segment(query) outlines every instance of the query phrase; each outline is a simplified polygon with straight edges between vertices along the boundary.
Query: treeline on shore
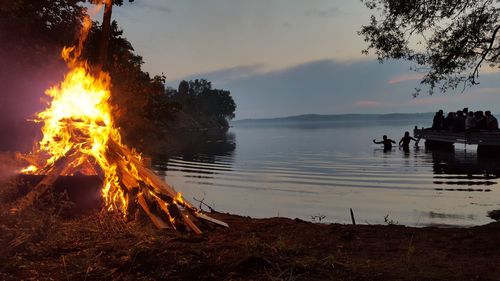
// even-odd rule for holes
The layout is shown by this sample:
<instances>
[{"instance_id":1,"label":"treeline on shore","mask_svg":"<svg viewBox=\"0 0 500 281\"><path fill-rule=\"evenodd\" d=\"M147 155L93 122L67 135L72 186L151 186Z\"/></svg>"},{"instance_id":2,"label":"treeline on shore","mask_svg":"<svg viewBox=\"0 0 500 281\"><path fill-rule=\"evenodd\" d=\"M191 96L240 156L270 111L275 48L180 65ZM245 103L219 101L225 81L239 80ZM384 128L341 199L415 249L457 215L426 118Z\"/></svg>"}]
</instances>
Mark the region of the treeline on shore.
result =
<instances>
[{"instance_id":1,"label":"treeline on shore","mask_svg":"<svg viewBox=\"0 0 500 281\"><path fill-rule=\"evenodd\" d=\"M431 120L434 113L429 112L425 113L400 113L378 114L331 114L327 115L317 114L308 114L274 118L254 119L244 119L232 121L234 124L257 123L276 123L299 122L350 122L348 121L357 122L372 122L409 120Z\"/></svg>"},{"instance_id":2,"label":"treeline on shore","mask_svg":"<svg viewBox=\"0 0 500 281\"><path fill-rule=\"evenodd\" d=\"M135 53L133 46L124 36L116 21L112 21L108 55L104 68L112 78L111 101L116 125L120 128L124 141L142 151L155 150L156 144L168 138L171 143L177 130L197 130L209 128L228 128L228 120L233 119L236 105L229 91L213 88L211 82L204 79L181 81L177 89L166 87L166 75L153 76L142 70L143 58ZM59 82L66 69L59 55L62 47L74 45L84 17L88 11L81 5L86 1L14 0L8 5L0 4L0 57L3 62L0 68L0 82L3 86L0 110L0 124L4 135L19 136L33 135L35 130L24 121L28 115L36 112L29 111L41 97L43 90ZM85 45L83 56L91 65L97 65L99 58L98 51L103 29L95 21ZM21 144L20 136L0 141L0 150L26 147L26 143ZM121 5L122 1L114 1L115 5ZM25 142L34 142L32 137Z\"/></svg>"}]
</instances>

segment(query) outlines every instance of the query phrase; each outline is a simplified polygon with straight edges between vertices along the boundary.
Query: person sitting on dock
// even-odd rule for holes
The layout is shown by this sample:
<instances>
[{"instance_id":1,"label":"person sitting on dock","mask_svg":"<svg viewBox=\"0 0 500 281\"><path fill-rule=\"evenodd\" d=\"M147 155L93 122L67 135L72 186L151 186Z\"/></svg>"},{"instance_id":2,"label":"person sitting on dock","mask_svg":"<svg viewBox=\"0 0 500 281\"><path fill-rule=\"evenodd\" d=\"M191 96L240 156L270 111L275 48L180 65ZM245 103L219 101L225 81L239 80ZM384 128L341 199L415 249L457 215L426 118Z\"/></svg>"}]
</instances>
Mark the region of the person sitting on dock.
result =
<instances>
[{"instance_id":1,"label":"person sitting on dock","mask_svg":"<svg viewBox=\"0 0 500 281\"><path fill-rule=\"evenodd\" d=\"M442 130L444 127L444 119L445 121L443 110L439 110L435 115L433 119L432 129L435 130Z\"/></svg>"},{"instance_id":2,"label":"person sitting on dock","mask_svg":"<svg viewBox=\"0 0 500 281\"><path fill-rule=\"evenodd\" d=\"M465 121L465 131L468 132L472 132L477 130L476 125L476 120L474 116L474 112L470 111L469 111Z\"/></svg>"},{"instance_id":3,"label":"person sitting on dock","mask_svg":"<svg viewBox=\"0 0 500 281\"><path fill-rule=\"evenodd\" d=\"M449 112L447 116L444 120L443 129L453 131L455 130L455 125L456 121L455 112Z\"/></svg>"},{"instance_id":4,"label":"person sitting on dock","mask_svg":"<svg viewBox=\"0 0 500 281\"><path fill-rule=\"evenodd\" d=\"M392 149L392 144L396 144L396 142L394 140L390 139L385 135L383 135L383 140L381 141L377 141L374 139L373 138L373 143L378 144L383 144L384 146L384 151L388 151Z\"/></svg>"},{"instance_id":5,"label":"person sitting on dock","mask_svg":"<svg viewBox=\"0 0 500 281\"><path fill-rule=\"evenodd\" d=\"M490 112L489 110L485 112L486 120L486 129L489 131L497 131L499 130L498 125L498 120L491 114L491 110Z\"/></svg>"},{"instance_id":6,"label":"person sitting on dock","mask_svg":"<svg viewBox=\"0 0 500 281\"><path fill-rule=\"evenodd\" d=\"M455 128L454 132L464 132L465 130L465 118L463 111L459 110L456 112L455 121Z\"/></svg>"},{"instance_id":7,"label":"person sitting on dock","mask_svg":"<svg viewBox=\"0 0 500 281\"><path fill-rule=\"evenodd\" d=\"M486 129L486 118L483 113L483 111L476 111L474 115L475 115L476 125L477 131L487 130Z\"/></svg>"},{"instance_id":8,"label":"person sitting on dock","mask_svg":"<svg viewBox=\"0 0 500 281\"><path fill-rule=\"evenodd\" d=\"M404 151L409 151L409 145L411 141L412 140L416 142L418 141L415 138L411 137L408 131L406 131L404 135L401 139L399 143L399 146L402 146Z\"/></svg>"}]
</instances>

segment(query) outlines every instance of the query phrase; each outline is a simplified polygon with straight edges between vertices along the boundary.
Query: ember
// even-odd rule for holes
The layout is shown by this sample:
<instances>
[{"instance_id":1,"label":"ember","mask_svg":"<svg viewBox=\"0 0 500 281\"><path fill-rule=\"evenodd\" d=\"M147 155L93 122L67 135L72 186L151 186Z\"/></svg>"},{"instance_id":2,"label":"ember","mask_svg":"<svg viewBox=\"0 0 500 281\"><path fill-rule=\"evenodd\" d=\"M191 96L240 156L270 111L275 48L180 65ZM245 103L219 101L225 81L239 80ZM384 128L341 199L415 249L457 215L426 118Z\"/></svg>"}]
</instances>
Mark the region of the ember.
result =
<instances>
[{"instance_id":1,"label":"ember","mask_svg":"<svg viewBox=\"0 0 500 281\"><path fill-rule=\"evenodd\" d=\"M181 195L142 164L142 156L122 143L119 131L115 126L112 115L112 108L109 103L111 83L110 75L100 69L94 68L80 58L82 47L91 25L91 19L85 19L78 46L63 49L62 56L70 69L61 83L47 90L46 94L50 99L47 109L37 114L37 122L43 123L43 138L35 149L34 154L26 157L32 164L21 171L25 174L45 175L44 179L38 184L19 202L18 210L22 210L48 190L59 176L77 174L98 175L103 181L102 196L108 210L121 212L125 218L130 218L136 207L140 206L158 228L162 229L170 226L179 230L191 230L198 234L202 233L193 221L198 217L227 227L227 224L204 215L187 201Z\"/></svg>"}]
</instances>

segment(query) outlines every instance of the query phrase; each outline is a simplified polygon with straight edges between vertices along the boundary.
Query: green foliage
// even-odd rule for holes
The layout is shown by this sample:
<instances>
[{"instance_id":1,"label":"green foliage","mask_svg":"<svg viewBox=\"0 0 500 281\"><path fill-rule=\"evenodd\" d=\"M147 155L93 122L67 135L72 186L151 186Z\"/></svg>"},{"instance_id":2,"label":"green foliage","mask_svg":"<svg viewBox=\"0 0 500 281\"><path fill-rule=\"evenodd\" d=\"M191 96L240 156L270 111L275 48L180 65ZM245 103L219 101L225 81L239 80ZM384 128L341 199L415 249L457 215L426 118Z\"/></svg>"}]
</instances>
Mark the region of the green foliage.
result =
<instances>
[{"instance_id":1,"label":"green foliage","mask_svg":"<svg viewBox=\"0 0 500 281\"><path fill-rule=\"evenodd\" d=\"M151 78L149 74L141 70L143 62L142 57L135 54L132 45L127 39L123 37L123 31L119 29L117 23L113 22L111 26L111 37L109 43L109 54L107 64L107 70L110 74L112 79L111 100L113 107L116 124L120 127L123 136L126 142L140 148L145 138L153 138L156 133L161 118L155 114L161 106L160 101L164 93L164 77L159 76ZM101 26L94 26L92 29L85 47L85 57L92 64L97 64L99 56L98 51L101 38Z\"/></svg>"},{"instance_id":2,"label":"green foliage","mask_svg":"<svg viewBox=\"0 0 500 281\"><path fill-rule=\"evenodd\" d=\"M398 225L399 223L398 221L394 221L394 220L389 218L389 214L388 213L385 217L384 215L384 222L388 225Z\"/></svg>"},{"instance_id":3,"label":"green foliage","mask_svg":"<svg viewBox=\"0 0 500 281\"><path fill-rule=\"evenodd\" d=\"M168 128L182 128L197 129L211 127L228 127L227 120L233 118L236 106L229 91L213 89L210 82L206 80L182 81L179 86L179 91L169 88L165 88L166 77L164 75L152 77L141 69L143 62L142 57L134 53L134 49L129 41L123 37L123 31L119 29L117 23L113 22L111 26L111 37L109 43L109 55L106 64L113 82L111 103L113 104L115 121L120 128L126 142L142 150L154 140L164 138L163 132ZM97 65L99 57L98 48L101 38L101 26L94 26L85 47L85 57L91 63Z\"/></svg>"},{"instance_id":4,"label":"green foliage","mask_svg":"<svg viewBox=\"0 0 500 281\"><path fill-rule=\"evenodd\" d=\"M44 62L46 57L52 55L58 55L62 46L72 44L79 29L86 9L78 5L78 1L62 0L58 1L50 0L9 0L11 1L0 1L0 56L16 56L18 64L35 65L40 62Z\"/></svg>"},{"instance_id":5,"label":"green foliage","mask_svg":"<svg viewBox=\"0 0 500 281\"><path fill-rule=\"evenodd\" d=\"M465 0L439 0L435 1L419 0L404 1L390 0L361 0L368 8L378 12L379 16L372 15L369 24L362 27L359 33L370 46L362 52L367 54L371 49L381 61L392 59L405 59L416 63L415 70L426 73L420 83L430 86L431 95L436 87L443 92L449 89L455 89L458 85L469 86L478 84L477 80L481 66L486 65L493 67L500 67L500 46L498 41L500 26L500 1L486 0L471 1ZM421 90L417 89L416 95Z\"/></svg>"},{"instance_id":6,"label":"green foliage","mask_svg":"<svg viewBox=\"0 0 500 281\"><path fill-rule=\"evenodd\" d=\"M206 80L182 81L178 92L165 86L165 75L152 77L141 69L143 62L142 57L136 54L132 45L124 36L117 24L114 20L111 24L107 60L104 64L105 70L109 72L112 79L111 100L113 107L113 115L126 143L143 150L147 139L150 142L164 138L165 128L185 127L192 129L211 127L228 127L227 120L233 118L236 106L228 90L213 89L210 82ZM33 68L39 67L50 57L57 62L62 47L74 45L87 9L78 5L83 2L96 3L101 0L12 0L8 3L0 2L0 55L4 57L13 56L22 58L15 63L22 63ZM83 56L92 65L101 65L99 52L102 38L102 26L94 24L85 44ZM125 0L114 0L113 5L122 5ZM184 124L179 125L179 120L183 120Z\"/></svg>"},{"instance_id":7,"label":"green foliage","mask_svg":"<svg viewBox=\"0 0 500 281\"><path fill-rule=\"evenodd\" d=\"M185 81L181 81L177 91L170 89L167 91L167 95L170 102L179 106L178 110L189 116L202 127L228 127L228 121L235 117L235 113L236 105L229 91L225 90L217 89L212 88L211 82L204 79L195 79L197 80Z\"/></svg>"}]
</instances>

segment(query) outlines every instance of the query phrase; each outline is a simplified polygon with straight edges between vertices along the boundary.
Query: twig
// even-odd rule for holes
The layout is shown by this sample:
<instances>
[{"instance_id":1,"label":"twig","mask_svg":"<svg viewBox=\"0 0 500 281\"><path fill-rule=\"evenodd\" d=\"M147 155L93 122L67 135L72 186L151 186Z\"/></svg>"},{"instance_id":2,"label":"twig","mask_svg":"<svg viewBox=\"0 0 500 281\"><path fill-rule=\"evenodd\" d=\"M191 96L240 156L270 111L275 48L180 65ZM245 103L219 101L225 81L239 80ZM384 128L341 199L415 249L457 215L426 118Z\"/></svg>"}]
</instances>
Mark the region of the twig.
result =
<instances>
[{"instance_id":1,"label":"twig","mask_svg":"<svg viewBox=\"0 0 500 281\"><path fill-rule=\"evenodd\" d=\"M200 203L199 207L200 209L201 210L202 210L202 206L206 206L209 210L211 212L218 212L215 210L210 206L204 202L205 198L204 198L200 200L199 200L194 197L193 196L193 200L195 200L195 201Z\"/></svg>"},{"instance_id":2,"label":"twig","mask_svg":"<svg viewBox=\"0 0 500 281\"><path fill-rule=\"evenodd\" d=\"M64 256L62 256L62 258L63 266L66 278L67 281L69 281L69 279L67 271L66 264Z\"/></svg>"}]
</instances>

